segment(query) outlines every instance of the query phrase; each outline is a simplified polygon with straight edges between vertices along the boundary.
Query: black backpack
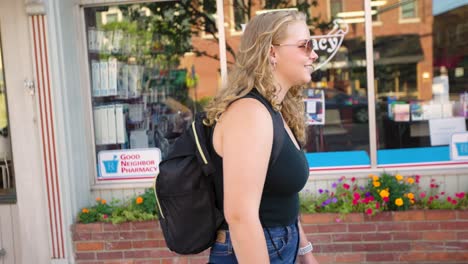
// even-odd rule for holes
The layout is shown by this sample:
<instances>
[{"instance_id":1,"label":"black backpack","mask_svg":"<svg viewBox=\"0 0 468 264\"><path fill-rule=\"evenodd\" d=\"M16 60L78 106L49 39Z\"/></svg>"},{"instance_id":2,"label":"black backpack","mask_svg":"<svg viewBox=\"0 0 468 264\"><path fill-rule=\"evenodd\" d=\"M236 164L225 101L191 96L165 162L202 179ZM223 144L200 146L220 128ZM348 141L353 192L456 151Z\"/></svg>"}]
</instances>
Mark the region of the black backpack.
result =
<instances>
[{"instance_id":1,"label":"black backpack","mask_svg":"<svg viewBox=\"0 0 468 264\"><path fill-rule=\"evenodd\" d=\"M199 253L212 246L215 240L217 231L224 219L221 213L215 205L215 198L214 187L211 175L215 170L210 158L209 145L213 128L203 125L204 113L198 113L191 125L176 141L169 152L167 157L159 164L159 173L154 185L159 213L159 220L167 246L171 250L180 254L194 254Z\"/></svg>"},{"instance_id":2,"label":"black backpack","mask_svg":"<svg viewBox=\"0 0 468 264\"><path fill-rule=\"evenodd\" d=\"M215 243L216 233L224 220L222 212L217 208L214 184L212 177L215 171L210 155L211 140L214 126L210 127L203 124L205 113L197 113L191 126L176 140L167 156L159 165L159 174L156 179L154 187L159 214L159 220L167 246L171 250L180 254L197 254L209 248ZM280 131L283 127L283 122L280 114L274 111L266 100L257 91L255 89L245 97L255 98L267 107L272 117L274 131ZM284 139L275 132L274 137L274 145L270 159L270 164L274 162L279 155Z\"/></svg>"}]
</instances>

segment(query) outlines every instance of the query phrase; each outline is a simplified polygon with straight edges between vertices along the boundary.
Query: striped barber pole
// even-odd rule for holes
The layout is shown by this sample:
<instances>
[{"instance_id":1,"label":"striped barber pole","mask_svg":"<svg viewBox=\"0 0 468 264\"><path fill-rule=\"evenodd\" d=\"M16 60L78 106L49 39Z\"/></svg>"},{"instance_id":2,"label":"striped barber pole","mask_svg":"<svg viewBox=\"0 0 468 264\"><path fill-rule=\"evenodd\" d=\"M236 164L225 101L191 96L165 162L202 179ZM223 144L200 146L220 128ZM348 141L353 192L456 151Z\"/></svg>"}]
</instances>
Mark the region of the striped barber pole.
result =
<instances>
[{"instance_id":1,"label":"striped barber pole","mask_svg":"<svg viewBox=\"0 0 468 264\"><path fill-rule=\"evenodd\" d=\"M62 211L59 180L57 166L56 143L54 125L54 117L53 104L51 94L51 87L47 39L46 17L43 15L33 15L29 16L31 32L33 43L34 72L37 91L37 98L39 118L38 118L41 134L43 162L44 172L46 185L51 244L51 255L53 259L61 259L65 257Z\"/></svg>"}]
</instances>

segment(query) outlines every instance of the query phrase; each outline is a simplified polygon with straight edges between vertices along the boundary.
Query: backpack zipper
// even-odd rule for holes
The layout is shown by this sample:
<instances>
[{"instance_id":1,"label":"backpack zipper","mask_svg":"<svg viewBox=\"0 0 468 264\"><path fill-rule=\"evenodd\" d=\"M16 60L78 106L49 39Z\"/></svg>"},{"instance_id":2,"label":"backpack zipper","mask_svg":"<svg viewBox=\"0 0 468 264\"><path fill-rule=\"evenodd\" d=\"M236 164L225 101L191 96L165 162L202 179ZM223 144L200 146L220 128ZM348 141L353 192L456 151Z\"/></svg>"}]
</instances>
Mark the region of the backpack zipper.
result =
<instances>
[{"instance_id":1,"label":"backpack zipper","mask_svg":"<svg viewBox=\"0 0 468 264\"><path fill-rule=\"evenodd\" d=\"M156 201L160 214L163 219L165 218L160 205L158 195L157 197L156 186L156 176L153 184L153 188L156 199Z\"/></svg>"},{"instance_id":2,"label":"backpack zipper","mask_svg":"<svg viewBox=\"0 0 468 264\"><path fill-rule=\"evenodd\" d=\"M192 124L192 129L195 137L195 141L199 152L203 160L204 164L208 164L208 162L204 154L199 141L197 133L195 127L195 121L193 121Z\"/></svg>"}]
</instances>

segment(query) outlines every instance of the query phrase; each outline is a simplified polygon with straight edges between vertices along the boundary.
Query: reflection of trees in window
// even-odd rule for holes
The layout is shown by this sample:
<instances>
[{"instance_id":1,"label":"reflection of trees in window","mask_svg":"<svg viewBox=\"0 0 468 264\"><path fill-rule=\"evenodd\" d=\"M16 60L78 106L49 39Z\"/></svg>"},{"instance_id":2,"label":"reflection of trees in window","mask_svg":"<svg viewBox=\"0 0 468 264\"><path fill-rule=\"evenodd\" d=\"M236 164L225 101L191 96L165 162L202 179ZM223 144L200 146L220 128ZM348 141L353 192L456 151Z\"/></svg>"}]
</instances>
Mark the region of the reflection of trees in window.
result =
<instances>
[{"instance_id":1,"label":"reflection of trees in window","mask_svg":"<svg viewBox=\"0 0 468 264\"><path fill-rule=\"evenodd\" d=\"M252 2L251 0L247 1L243 0L232 0L233 2L234 23L234 28L237 32L238 31L242 30L242 24L246 24L250 16L249 12L251 8Z\"/></svg>"}]
</instances>

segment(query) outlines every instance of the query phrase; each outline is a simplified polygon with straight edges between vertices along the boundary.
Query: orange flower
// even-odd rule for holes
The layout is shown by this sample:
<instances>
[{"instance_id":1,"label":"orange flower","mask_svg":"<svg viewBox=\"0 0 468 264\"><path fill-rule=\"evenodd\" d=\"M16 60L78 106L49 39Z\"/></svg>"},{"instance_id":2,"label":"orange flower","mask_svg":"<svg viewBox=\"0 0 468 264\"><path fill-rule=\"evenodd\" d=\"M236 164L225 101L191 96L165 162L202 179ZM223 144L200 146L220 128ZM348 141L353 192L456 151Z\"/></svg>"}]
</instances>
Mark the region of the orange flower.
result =
<instances>
[{"instance_id":1,"label":"orange flower","mask_svg":"<svg viewBox=\"0 0 468 264\"><path fill-rule=\"evenodd\" d=\"M101 204L106 204L106 200L105 199L101 199Z\"/></svg>"},{"instance_id":2,"label":"orange flower","mask_svg":"<svg viewBox=\"0 0 468 264\"><path fill-rule=\"evenodd\" d=\"M89 213L89 210L87 208L83 208L82 211L82 213Z\"/></svg>"},{"instance_id":3,"label":"orange flower","mask_svg":"<svg viewBox=\"0 0 468 264\"><path fill-rule=\"evenodd\" d=\"M101 201L101 199L102 198L98 197L96 199L97 202Z\"/></svg>"},{"instance_id":4,"label":"orange flower","mask_svg":"<svg viewBox=\"0 0 468 264\"><path fill-rule=\"evenodd\" d=\"M382 198L389 197L389 192L386 190L381 190L383 191L379 191L381 192L379 193Z\"/></svg>"},{"instance_id":5,"label":"orange flower","mask_svg":"<svg viewBox=\"0 0 468 264\"><path fill-rule=\"evenodd\" d=\"M414 198L414 194L412 193L408 193L407 196L409 199L413 200Z\"/></svg>"},{"instance_id":6,"label":"orange flower","mask_svg":"<svg viewBox=\"0 0 468 264\"><path fill-rule=\"evenodd\" d=\"M402 206L404 203L402 198L398 198L395 200L395 204L398 206Z\"/></svg>"},{"instance_id":7,"label":"orange flower","mask_svg":"<svg viewBox=\"0 0 468 264\"><path fill-rule=\"evenodd\" d=\"M399 181L403 180L403 176L399 174L396 174L395 176L397 180L398 181Z\"/></svg>"},{"instance_id":8,"label":"orange flower","mask_svg":"<svg viewBox=\"0 0 468 264\"><path fill-rule=\"evenodd\" d=\"M139 195L136 199L136 204L140 204L143 203L143 198L140 196Z\"/></svg>"},{"instance_id":9,"label":"orange flower","mask_svg":"<svg viewBox=\"0 0 468 264\"><path fill-rule=\"evenodd\" d=\"M373 181L378 181L379 179L379 177L375 175L372 176Z\"/></svg>"},{"instance_id":10,"label":"orange flower","mask_svg":"<svg viewBox=\"0 0 468 264\"><path fill-rule=\"evenodd\" d=\"M375 181L373 183L374 188L375 187L380 187L381 184L379 183L381 182Z\"/></svg>"},{"instance_id":11,"label":"orange flower","mask_svg":"<svg viewBox=\"0 0 468 264\"><path fill-rule=\"evenodd\" d=\"M412 178L407 178L407 182L410 184L413 184L415 180Z\"/></svg>"}]
</instances>

